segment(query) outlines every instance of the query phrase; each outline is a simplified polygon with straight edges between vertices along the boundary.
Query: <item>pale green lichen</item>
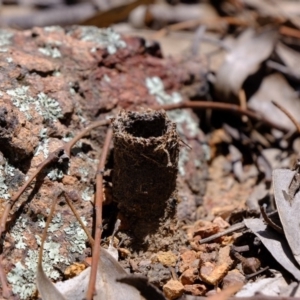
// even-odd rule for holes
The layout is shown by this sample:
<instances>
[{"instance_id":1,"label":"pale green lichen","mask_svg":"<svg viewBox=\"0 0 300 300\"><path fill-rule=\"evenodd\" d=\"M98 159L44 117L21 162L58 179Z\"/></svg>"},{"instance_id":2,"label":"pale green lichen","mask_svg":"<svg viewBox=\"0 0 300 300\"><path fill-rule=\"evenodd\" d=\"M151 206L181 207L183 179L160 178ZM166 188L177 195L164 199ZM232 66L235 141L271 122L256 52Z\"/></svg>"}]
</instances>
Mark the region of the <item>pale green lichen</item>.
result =
<instances>
[{"instance_id":1,"label":"pale green lichen","mask_svg":"<svg viewBox=\"0 0 300 300\"><path fill-rule=\"evenodd\" d=\"M35 104L34 103L34 98L29 95L28 94L29 87L27 86L21 86L13 90L7 90L6 93L12 97L12 104L20 109L20 111L24 112L27 119L31 121L32 117L29 112L30 110L31 105Z\"/></svg>"},{"instance_id":2,"label":"pale green lichen","mask_svg":"<svg viewBox=\"0 0 300 300\"><path fill-rule=\"evenodd\" d=\"M187 142L185 136L188 132L189 137L195 137L199 132L199 127L197 122L193 119L191 115L188 111L182 110L177 109L177 110L168 111L167 114L170 119L177 125L177 130L181 137L183 141ZM146 78L146 85L150 94L155 96L157 102L162 105L167 104L179 103L183 101L181 95L175 91L171 94L166 93L162 80L158 77L152 77L150 78ZM189 159L188 150L184 148L180 151L178 165L179 172L181 175L185 175L185 165Z\"/></svg>"},{"instance_id":3,"label":"pale green lichen","mask_svg":"<svg viewBox=\"0 0 300 300\"><path fill-rule=\"evenodd\" d=\"M15 174L15 168L12 166L6 161L3 165L0 165L0 198L7 200L11 198L10 197L9 189L6 183L6 177L8 176L13 177Z\"/></svg>"},{"instance_id":4,"label":"pale green lichen","mask_svg":"<svg viewBox=\"0 0 300 300\"><path fill-rule=\"evenodd\" d=\"M120 35L111 28L106 28L100 29L96 27L92 26L81 27L82 32L81 39L81 40L86 41L91 41L96 43L99 48L103 48L107 49L108 53L112 54L116 53L118 49L127 47L126 46L126 42L122 40ZM92 48L91 50L92 52L96 51L97 48Z\"/></svg>"},{"instance_id":5,"label":"pale green lichen","mask_svg":"<svg viewBox=\"0 0 300 300\"><path fill-rule=\"evenodd\" d=\"M51 170L47 173L47 177L51 180L54 181L61 180L64 176L64 174L62 170L58 169L57 170L56 168Z\"/></svg>"},{"instance_id":6,"label":"pale green lichen","mask_svg":"<svg viewBox=\"0 0 300 300\"><path fill-rule=\"evenodd\" d=\"M61 54L57 47L52 47L49 45L44 46L46 47L42 47L38 48L39 52L47 56L54 58L61 58Z\"/></svg>"},{"instance_id":7,"label":"pale green lichen","mask_svg":"<svg viewBox=\"0 0 300 300\"><path fill-rule=\"evenodd\" d=\"M105 82L110 83L111 82L111 78L106 74L104 74L103 79Z\"/></svg>"},{"instance_id":8,"label":"pale green lichen","mask_svg":"<svg viewBox=\"0 0 300 300\"><path fill-rule=\"evenodd\" d=\"M64 231L67 235L67 239L70 243L71 245L69 249L72 253L76 252L81 254L86 248L86 244L87 236L85 232L78 221L75 222L70 224L70 226L64 229ZM80 217L85 226L87 223L84 217Z\"/></svg>"},{"instance_id":9,"label":"pale green lichen","mask_svg":"<svg viewBox=\"0 0 300 300\"><path fill-rule=\"evenodd\" d=\"M7 57L6 60L8 63L12 63L13 61L14 60L10 57Z\"/></svg>"},{"instance_id":10,"label":"pale green lichen","mask_svg":"<svg viewBox=\"0 0 300 300\"><path fill-rule=\"evenodd\" d=\"M62 117L62 112L58 102L54 99L49 97L45 94L41 92L37 96L38 105L37 103L36 106L36 110L43 116L45 120L55 120L61 117Z\"/></svg>"},{"instance_id":11,"label":"pale green lichen","mask_svg":"<svg viewBox=\"0 0 300 300\"><path fill-rule=\"evenodd\" d=\"M21 261L16 263L14 268L8 273L7 278L12 287L13 292L21 298L19 299L28 299L36 290L36 274L38 258L38 250L29 249L23 265ZM60 275L58 271L54 269L54 266L60 263L67 265L70 263L68 257L62 256L60 253L60 244L53 241L50 236L44 244L43 259L43 268L47 276L52 279L57 280ZM28 226L28 220L22 217L19 217L11 230L11 234L15 241L17 249L27 249L28 247L24 233L31 235L33 235ZM54 233L55 232L59 232L63 223L61 213L56 214L51 222L48 232ZM44 228L45 224L44 217L38 214L38 226ZM35 234L34 236L38 245L41 245L41 237ZM73 235L71 238L76 239Z\"/></svg>"},{"instance_id":12,"label":"pale green lichen","mask_svg":"<svg viewBox=\"0 0 300 300\"><path fill-rule=\"evenodd\" d=\"M7 52L7 48L4 46L6 46L10 45L12 37L13 37L13 33L9 31L4 29L0 29L0 52Z\"/></svg>"},{"instance_id":13,"label":"pale green lichen","mask_svg":"<svg viewBox=\"0 0 300 300\"><path fill-rule=\"evenodd\" d=\"M30 109L35 109L39 114L43 116L44 120L55 120L62 117L62 112L58 102L54 99L49 97L43 93L39 93L35 99L29 95L29 86L21 86L13 90L7 90L6 93L11 96L13 105L19 108L23 112L24 112L27 119L31 121L32 117L30 113L29 114Z\"/></svg>"},{"instance_id":14,"label":"pale green lichen","mask_svg":"<svg viewBox=\"0 0 300 300\"><path fill-rule=\"evenodd\" d=\"M47 133L48 128L42 128L40 131L39 135L40 139L38 146L36 147L34 152L34 156L38 156L42 151L44 158L47 158L49 154L49 139Z\"/></svg>"},{"instance_id":15,"label":"pale green lichen","mask_svg":"<svg viewBox=\"0 0 300 300\"><path fill-rule=\"evenodd\" d=\"M82 200L87 201L91 201L94 193L93 192L91 188L90 187L86 187L82 193L81 195L82 199Z\"/></svg>"},{"instance_id":16,"label":"pale green lichen","mask_svg":"<svg viewBox=\"0 0 300 300\"><path fill-rule=\"evenodd\" d=\"M46 26L45 28L44 26L44 31L48 32L63 31L63 28L59 26Z\"/></svg>"},{"instance_id":17,"label":"pale green lichen","mask_svg":"<svg viewBox=\"0 0 300 300\"><path fill-rule=\"evenodd\" d=\"M171 94L166 93L162 80L158 77L152 77L150 78L146 78L146 85L150 94L155 96L158 103L162 105L167 104L179 103L183 101L183 100L180 94L176 92L174 92ZM170 119L177 124L177 129L179 133L183 136L185 136L184 127L188 130L189 135L194 137L199 133L199 129L198 124L191 116L187 111L183 110L175 110L167 112Z\"/></svg>"}]
</instances>

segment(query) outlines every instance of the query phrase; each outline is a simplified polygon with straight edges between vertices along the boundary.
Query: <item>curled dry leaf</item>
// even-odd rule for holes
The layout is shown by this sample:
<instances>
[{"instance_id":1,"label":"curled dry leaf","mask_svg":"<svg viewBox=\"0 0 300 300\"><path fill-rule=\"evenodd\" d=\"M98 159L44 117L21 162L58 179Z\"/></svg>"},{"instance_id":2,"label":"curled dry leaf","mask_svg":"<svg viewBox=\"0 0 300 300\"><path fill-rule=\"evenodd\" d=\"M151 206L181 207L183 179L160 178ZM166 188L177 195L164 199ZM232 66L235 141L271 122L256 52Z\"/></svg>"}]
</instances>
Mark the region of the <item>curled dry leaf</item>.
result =
<instances>
[{"instance_id":1,"label":"curled dry leaf","mask_svg":"<svg viewBox=\"0 0 300 300\"><path fill-rule=\"evenodd\" d=\"M52 299L61 300L66 300L66 299L58 290L55 286L46 275L42 267L41 263L38 264L36 281L37 283L37 287L41 295L43 300L54 300Z\"/></svg>"},{"instance_id":2,"label":"curled dry leaf","mask_svg":"<svg viewBox=\"0 0 300 300\"><path fill-rule=\"evenodd\" d=\"M258 293L265 295L272 296L278 296L283 289L288 287L288 285L282 274L278 273L276 273L274 278L260 278L255 282L248 282L236 295L236 297L249 297L254 296Z\"/></svg>"},{"instance_id":3,"label":"curled dry leaf","mask_svg":"<svg viewBox=\"0 0 300 300\"><path fill-rule=\"evenodd\" d=\"M269 57L273 50L277 37L277 32L274 30L265 30L257 34L253 29L248 29L240 35L236 40L230 52L226 56L223 64L218 71L216 75L215 89L219 97L228 100L232 94L233 95L237 96L244 82L248 76L255 73L259 68L261 63Z\"/></svg>"},{"instance_id":4,"label":"curled dry leaf","mask_svg":"<svg viewBox=\"0 0 300 300\"><path fill-rule=\"evenodd\" d=\"M101 249L96 286L96 295L94 296L94 300L124 300L122 299L141 300L145 299L140 294L138 290L131 286L122 284L116 281L119 278L127 275L126 271L119 264L105 249ZM45 274L41 265L39 264L37 272L37 286L43 300L81 300L85 298L88 286L90 273L90 268L88 268L75 277L63 282L59 282L54 285Z\"/></svg>"},{"instance_id":5,"label":"curled dry leaf","mask_svg":"<svg viewBox=\"0 0 300 300\"><path fill-rule=\"evenodd\" d=\"M258 237L259 237L261 241L275 259L279 263L299 281L300 279L300 270L298 265L284 236L278 233L273 230L268 228L266 224L264 224L263 220L255 218L256 219L245 219L244 222L247 227Z\"/></svg>"},{"instance_id":6,"label":"curled dry leaf","mask_svg":"<svg viewBox=\"0 0 300 300\"><path fill-rule=\"evenodd\" d=\"M100 256L96 286L96 294L93 299L96 300L124 300L122 299L140 300L144 299L134 287L122 284L116 281L119 278L127 275L126 271L121 266L103 247L100 252ZM66 300L79 300L84 299L86 294L89 280L90 268L88 268L77 276L69 280L63 282L59 282L55 285L59 291L63 294Z\"/></svg>"},{"instance_id":7,"label":"curled dry leaf","mask_svg":"<svg viewBox=\"0 0 300 300\"><path fill-rule=\"evenodd\" d=\"M294 182L297 186L295 192L296 190L294 197L291 196L289 191L292 180L296 174L296 171L292 171L288 169L278 169L273 171L273 178L274 194L275 200L279 215L284 231L287 240L294 256L299 265L300 263L300 238L298 228L299 230L300 224L299 214L300 208L300 196L299 192L297 192L300 182ZM297 177L294 178L297 180Z\"/></svg>"},{"instance_id":8,"label":"curled dry leaf","mask_svg":"<svg viewBox=\"0 0 300 300\"><path fill-rule=\"evenodd\" d=\"M248 103L248 107L260 113L267 119L272 122L275 122L287 130L291 131L295 129L294 125L288 117L281 111L273 105L271 101L273 101L279 104L288 110L295 118L299 123L300 119L300 103L299 98L297 94L294 90L288 83L282 75L275 73L264 78L264 79L258 91L250 98Z\"/></svg>"}]
</instances>

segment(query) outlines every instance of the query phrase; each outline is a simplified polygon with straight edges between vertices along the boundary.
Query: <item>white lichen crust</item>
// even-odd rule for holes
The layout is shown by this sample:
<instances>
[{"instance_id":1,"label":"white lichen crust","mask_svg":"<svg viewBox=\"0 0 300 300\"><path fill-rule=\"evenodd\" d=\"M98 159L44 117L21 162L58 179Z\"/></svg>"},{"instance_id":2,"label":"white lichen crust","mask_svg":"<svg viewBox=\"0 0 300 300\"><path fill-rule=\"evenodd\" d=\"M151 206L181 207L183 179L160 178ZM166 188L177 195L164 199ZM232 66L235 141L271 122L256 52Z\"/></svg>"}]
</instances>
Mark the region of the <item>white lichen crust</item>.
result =
<instances>
[{"instance_id":1,"label":"white lichen crust","mask_svg":"<svg viewBox=\"0 0 300 300\"><path fill-rule=\"evenodd\" d=\"M56 270L55 266L62 265L67 266L72 263L71 255L75 253L81 255L86 247L87 236L81 227L78 221L70 223L69 226L65 226L61 213L57 213L53 218L47 232L49 235L44 245L43 258L43 268L47 276L54 280L58 280L61 274ZM38 258L38 249L29 249L24 260L16 262L14 268L8 273L7 277L8 281L12 286L13 293L17 295L22 299L27 299L36 292L36 274ZM29 248L27 237L33 238L39 247L41 243L41 236L33 233L28 225L29 221L26 217L21 216L17 220L10 232L15 242L15 249L27 249ZM54 241L53 238L61 236L68 242L68 255L62 255L62 244ZM38 215L37 225L42 230L45 226L45 221L44 216ZM87 223L83 217L82 220L85 224Z\"/></svg>"},{"instance_id":2,"label":"white lichen crust","mask_svg":"<svg viewBox=\"0 0 300 300\"><path fill-rule=\"evenodd\" d=\"M96 27L92 26L84 26L86 27L81 27L82 33L81 40L95 42L99 48L106 48L109 54L114 54L116 53L118 49L127 47L126 46L126 42L122 40L120 35L111 28L106 28L100 29ZM91 51L92 52L96 51L97 48L92 48Z\"/></svg>"},{"instance_id":3,"label":"white lichen crust","mask_svg":"<svg viewBox=\"0 0 300 300\"><path fill-rule=\"evenodd\" d=\"M21 112L23 112L28 120L33 119L29 111L33 109L38 112L42 117L43 115L44 120L50 120L54 121L61 117L62 117L62 112L59 103L54 99L49 97L42 92L38 94L36 98L30 96L29 90L29 86L22 86L11 90L7 90L6 93L11 96L11 99L14 106L18 107Z\"/></svg>"}]
</instances>

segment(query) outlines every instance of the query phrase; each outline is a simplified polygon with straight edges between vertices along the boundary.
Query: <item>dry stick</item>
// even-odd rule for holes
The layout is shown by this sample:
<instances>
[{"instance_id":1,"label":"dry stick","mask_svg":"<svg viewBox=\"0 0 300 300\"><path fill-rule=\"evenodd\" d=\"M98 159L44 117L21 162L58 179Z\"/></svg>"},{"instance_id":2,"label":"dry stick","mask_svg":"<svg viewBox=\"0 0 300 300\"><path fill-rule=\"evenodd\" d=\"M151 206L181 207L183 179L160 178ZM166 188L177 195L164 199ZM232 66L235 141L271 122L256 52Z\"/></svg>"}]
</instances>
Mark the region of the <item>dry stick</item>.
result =
<instances>
[{"instance_id":1,"label":"dry stick","mask_svg":"<svg viewBox=\"0 0 300 300\"><path fill-rule=\"evenodd\" d=\"M295 126L298 132L299 134L300 132L300 124L298 122L291 114L288 110L279 104L274 101L271 101L273 105L274 105L282 111L292 122Z\"/></svg>"},{"instance_id":2,"label":"dry stick","mask_svg":"<svg viewBox=\"0 0 300 300\"><path fill-rule=\"evenodd\" d=\"M3 268L2 264L0 264L0 280L2 288L2 293L4 298L7 299L11 297L11 292L9 288L8 287L7 281ZM0 263L2 260L2 253L0 256Z\"/></svg>"},{"instance_id":3,"label":"dry stick","mask_svg":"<svg viewBox=\"0 0 300 300\"><path fill-rule=\"evenodd\" d=\"M166 35L169 31L176 31L189 29L194 28L200 25L209 25L219 23L219 24L226 23L229 25L246 26L250 25L249 24L249 23L235 17L229 17L221 17L208 20L197 19L195 20L188 20L181 22L176 23L168 26L159 30L155 33L152 36L153 39L157 38L161 38Z\"/></svg>"},{"instance_id":4,"label":"dry stick","mask_svg":"<svg viewBox=\"0 0 300 300\"><path fill-rule=\"evenodd\" d=\"M269 268L269 266L267 266L265 267L260 270L250 274L246 275L245 276L246 279L248 280L258 275L259 275L264 272L268 270Z\"/></svg>"},{"instance_id":5,"label":"dry stick","mask_svg":"<svg viewBox=\"0 0 300 300\"><path fill-rule=\"evenodd\" d=\"M231 226L227 229L221 232L219 232L211 236L200 240L199 243L200 244L204 244L209 242L226 235L234 232L245 228L247 226L243 223L245 222L240 222Z\"/></svg>"},{"instance_id":6,"label":"dry stick","mask_svg":"<svg viewBox=\"0 0 300 300\"><path fill-rule=\"evenodd\" d=\"M267 224L268 225L278 232L278 233L283 234L284 234L284 230L279 226L272 221L268 216L265 209L266 209L266 204L265 204L261 206L260 205L260 210L263 218L264 220Z\"/></svg>"},{"instance_id":7,"label":"dry stick","mask_svg":"<svg viewBox=\"0 0 300 300\"><path fill-rule=\"evenodd\" d=\"M66 191L64 194L67 203L71 209L76 218L85 232L92 247L93 249L94 244L94 240L91 235L89 231L84 224L76 210L72 203L72 201Z\"/></svg>"},{"instance_id":8,"label":"dry stick","mask_svg":"<svg viewBox=\"0 0 300 300\"><path fill-rule=\"evenodd\" d=\"M70 141L64 146L66 154L70 157L71 148L76 144L78 140L79 140L91 131L91 130L101 126L109 125L112 122L109 120L99 120L101 121L96 121L92 123L87 127L79 133Z\"/></svg>"},{"instance_id":9,"label":"dry stick","mask_svg":"<svg viewBox=\"0 0 300 300\"><path fill-rule=\"evenodd\" d=\"M173 104L159 105L153 107L153 109L160 109L169 110L186 108L205 109L224 110L231 111L238 114L243 115L245 115L252 119L262 122L273 128L277 129L284 132L287 132L286 128L283 127L266 119L261 115L255 112L245 109L244 109L237 105L226 103L207 101L185 101Z\"/></svg>"},{"instance_id":10,"label":"dry stick","mask_svg":"<svg viewBox=\"0 0 300 300\"><path fill-rule=\"evenodd\" d=\"M76 136L69 142L63 147L59 148L53 152L49 154L49 156L38 166L37 170L33 173L29 179L24 185L20 187L16 194L13 197L6 205L0 221L0 237L1 237L6 228L6 224L10 211L12 207L26 189L41 171L49 164L55 160L58 160L60 156L63 149L70 158L70 153L71 149L76 143L80 139L90 131L95 128L101 126L109 124L111 120L103 120L101 121L96 121L91 124ZM2 266L2 255L0 255L0 280L2 287L4 297L9 295L10 293L7 283L4 277L4 274Z\"/></svg>"},{"instance_id":11,"label":"dry stick","mask_svg":"<svg viewBox=\"0 0 300 300\"><path fill-rule=\"evenodd\" d=\"M109 149L113 133L112 128L109 128L107 132L104 144L102 150L97 170L96 181L96 186L95 209L96 214L95 231L95 241L92 256L92 261L90 277L86 298L88 300L92 300L95 289L96 278L100 254L100 245L102 229L102 213L103 191L103 175L105 164Z\"/></svg>"},{"instance_id":12,"label":"dry stick","mask_svg":"<svg viewBox=\"0 0 300 300\"><path fill-rule=\"evenodd\" d=\"M300 39L300 30L286 26L281 26L279 30L280 34L288 36L293 37Z\"/></svg>"},{"instance_id":13,"label":"dry stick","mask_svg":"<svg viewBox=\"0 0 300 300\"><path fill-rule=\"evenodd\" d=\"M44 168L55 159L59 159L60 153L64 149L60 148L50 154L47 159L46 159L38 166L37 170L33 173L29 179L18 191L11 200L9 200L5 207L4 211L1 217L0 226L0 235L1 237L4 231L5 231L6 223L9 213L11 209L14 204L25 190L36 177L42 170Z\"/></svg>"}]
</instances>

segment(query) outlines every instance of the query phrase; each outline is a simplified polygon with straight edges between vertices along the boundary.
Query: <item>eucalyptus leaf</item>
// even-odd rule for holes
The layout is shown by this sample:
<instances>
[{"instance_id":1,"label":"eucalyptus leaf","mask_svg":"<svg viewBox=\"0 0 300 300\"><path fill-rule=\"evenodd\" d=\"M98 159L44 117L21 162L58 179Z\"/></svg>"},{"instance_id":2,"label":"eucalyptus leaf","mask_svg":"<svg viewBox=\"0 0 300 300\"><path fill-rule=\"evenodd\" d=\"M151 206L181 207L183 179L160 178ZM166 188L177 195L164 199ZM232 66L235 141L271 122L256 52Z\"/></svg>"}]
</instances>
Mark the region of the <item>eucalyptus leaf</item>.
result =
<instances>
[{"instance_id":1,"label":"eucalyptus leaf","mask_svg":"<svg viewBox=\"0 0 300 300\"><path fill-rule=\"evenodd\" d=\"M247 227L257 236L275 259L279 263L299 281L300 279L300 270L298 265L284 236L284 235L278 233L274 230L267 227L261 219L256 218L254 219L245 219L244 222Z\"/></svg>"},{"instance_id":2,"label":"eucalyptus leaf","mask_svg":"<svg viewBox=\"0 0 300 300\"><path fill-rule=\"evenodd\" d=\"M96 284L96 291L93 300L121 300L125 299L136 300L140 300L144 299L134 287L117 282L116 280L127 275L126 271L121 266L108 251L101 247ZM87 290L91 268L88 268L77 276L64 282L59 282L55 285L60 292L65 296L66 300L81 300L85 298Z\"/></svg>"},{"instance_id":3,"label":"eucalyptus leaf","mask_svg":"<svg viewBox=\"0 0 300 300\"><path fill-rule=\"evenodd\" d=\"M54 300L52 299L59 300L66 300L66 298L62 295L51 281L46 275L42 267L42 263L38 263L36 283L37 281L37 287L41 295L43 300Z\"/></svg>"},{"instance_id":4,"label":"eucalyptus leaf","mask_svg":"<svg viewBox=\"0 0 300 300\"><path fill-rule=\"evenodd\" d=\"M273 50L277 37L277 32L274 30L265 30L258 33L251 29L247 29L236 39L231 51L226 56L223 64L218 71L216 75L215 89L219 97L228 101L231 95L237 95L246 79L258 70L262 62L270 56Z\"/></svg>"},{"instance_id":5,"label":"eucalyptus leaf","mask_svg":"<svg viewBox=\"0 0 300 300\"><path fill-rule=\"evenodd\" d=\"M292 180L296 172L288 169L277 169L273 171L273 179L274 193L276 204L281 222L283 227L286 238L294 256L299 265L300 263L300 234L299 236L300 220L299 216L300 208L300 193L296 191L296 193L292 199L286 199L289 194L289 187Z\"/></svg>"}]
</instances>

